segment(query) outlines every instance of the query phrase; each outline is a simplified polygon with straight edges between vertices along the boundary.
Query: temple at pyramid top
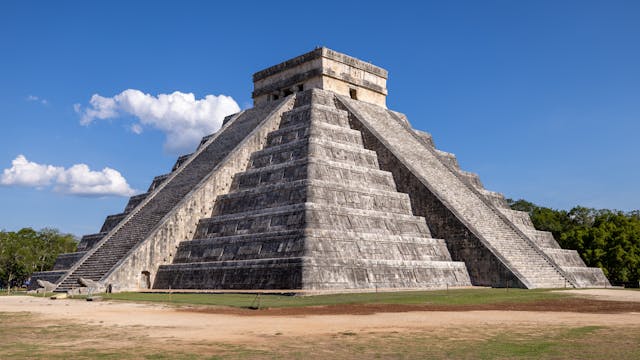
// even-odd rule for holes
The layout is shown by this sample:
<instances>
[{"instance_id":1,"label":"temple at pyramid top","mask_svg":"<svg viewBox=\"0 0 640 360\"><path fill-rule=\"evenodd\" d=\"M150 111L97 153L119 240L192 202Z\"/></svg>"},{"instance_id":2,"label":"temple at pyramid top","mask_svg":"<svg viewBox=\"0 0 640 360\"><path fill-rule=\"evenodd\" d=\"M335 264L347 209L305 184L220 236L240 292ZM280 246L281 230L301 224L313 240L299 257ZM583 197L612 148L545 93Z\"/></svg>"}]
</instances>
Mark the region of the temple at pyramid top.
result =
<instances>
[{"instance_id":1,"label":"temple at pyramid top","mask_svg":"<svg viewBox=\"0 0 640 360\"><path fill-rule=\"evenodd\" d=\"M324 47L321 47L253 74L254 90L252 95L255 106L271 101L275 101L294 93L314 88L331 91L337 94L348 96L354 99L381 106L386 108L386 97L387 93L386 84L388 72L384 69L369 63Z\"/></svg>"}]
</instances>

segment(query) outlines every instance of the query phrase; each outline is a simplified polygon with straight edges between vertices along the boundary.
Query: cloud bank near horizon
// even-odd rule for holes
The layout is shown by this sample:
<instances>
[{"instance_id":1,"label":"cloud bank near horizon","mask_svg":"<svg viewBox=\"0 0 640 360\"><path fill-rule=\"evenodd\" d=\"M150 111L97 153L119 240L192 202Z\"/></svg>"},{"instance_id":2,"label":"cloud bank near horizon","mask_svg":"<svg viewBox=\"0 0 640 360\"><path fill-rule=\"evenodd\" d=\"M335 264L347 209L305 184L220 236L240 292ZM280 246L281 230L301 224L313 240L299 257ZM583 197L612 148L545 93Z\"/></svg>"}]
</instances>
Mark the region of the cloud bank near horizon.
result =
<instances>
[{"instance_id":1,"label":"cloud bank near horizon","mask_svg":"<svg viewBox=\"0 0 640 360\"><path fill-rule=\"evenodd\" d=\"M227 116L240 111L240 107L232 97L224 95L207 95L201 99L196 99L194 93L184 93L177 91L170 94L161 94L154 96L135 89L127 89L112 97L105 97L95 93L89 101L89 106L83 107L79 104L74 105L75 110L81 116L80 124L87 126L97 120L104 120L113 119L128 115L135 117L137 121L128 127L134 134L141 134L147 128L155 129L164 133L166 137L164 145L165 151L173 153L193 150L200 141L202 137L215 132L221 127L223 119Z\"/></svg>"},{"instance_id":2,"label":"cloud bank near horizon","mask_svg":"<svg viewBox=\"0 0 640 360\"><path fill-rule=\"evenodd\" d=\"M11 168L4 169L0 179L0 185L30 187L41 189L52 187L55 192L79 196L95 197L104 196L131 196L136 192L128 184L125 178L116 170L106 167L100 171L92 171L87 164L75 164L67 169L63 167L37 163L28 160L24 155L20 154L12 162Z\"/></svg>"}]
</instances>

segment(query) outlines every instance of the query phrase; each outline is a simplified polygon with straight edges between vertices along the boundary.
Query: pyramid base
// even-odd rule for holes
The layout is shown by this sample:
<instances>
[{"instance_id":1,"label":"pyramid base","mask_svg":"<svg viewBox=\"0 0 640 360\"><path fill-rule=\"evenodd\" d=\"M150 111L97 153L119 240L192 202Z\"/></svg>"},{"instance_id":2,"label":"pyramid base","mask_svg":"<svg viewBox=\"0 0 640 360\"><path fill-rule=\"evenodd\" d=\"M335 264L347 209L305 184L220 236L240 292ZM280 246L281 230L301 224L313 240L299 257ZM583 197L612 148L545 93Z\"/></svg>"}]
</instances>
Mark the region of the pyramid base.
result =
<instances>
[{"instance_id":1,"label":"pyramid base","mask_svg":"<svg viewBox=\"0 0 640 360\"><path fill-rule=\"evenodd\" d=\"M349 261L340 259L325 259L321 260L310 258L298 257L290 258L212 262L164 265L159 268L153 288L158 289L276 289L330 290L343 291L362 289L426 289L469 286L471 285L464 263L443 261L364 260Z\"/></svg>"},{"instance_id":2,"label":"pyramid base","mask_svg":"<svg viewBox=\"0 0 640 360\"><path fill-rule=\"evenodd\" d=\"M601 269L596 267L587 267L563 266L562 268L565 273L572 278L578 288L602 288L611 287L611 285Z\"/></svg>"},{"instance_id":3,"label":"pyramid base","mask_svg":"<svg viewBox=\"0 0 640 360\"><path fill-rule=\"evenodd\" d=\"M27 288L28 290L32 290L36 289L40 287L37 280L43 280L54 284L58 283L63 276L67 274L68 270L55 270L51 271L34 272L31 276L31 280L29 285Z\"/></svg>"}]
</instances>

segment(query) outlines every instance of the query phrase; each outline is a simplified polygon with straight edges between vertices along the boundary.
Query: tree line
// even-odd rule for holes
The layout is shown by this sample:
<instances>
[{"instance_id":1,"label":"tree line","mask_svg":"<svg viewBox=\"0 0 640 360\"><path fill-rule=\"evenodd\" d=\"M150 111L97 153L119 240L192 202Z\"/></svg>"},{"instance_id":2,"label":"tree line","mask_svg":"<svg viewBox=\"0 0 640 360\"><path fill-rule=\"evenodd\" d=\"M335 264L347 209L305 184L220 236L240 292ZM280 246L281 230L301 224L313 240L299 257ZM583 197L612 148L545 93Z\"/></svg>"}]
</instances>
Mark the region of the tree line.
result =
<instances>
[{"instance_id":1,"label":"tree line","mask_svg":"<svg viewBox=\"0 0 640 360\"><path fill-rule=\"evenodd\" d=\"M551 232L562 248L576 250L588 266L601 268L612 284L624 285L638 287L640 279L640 211L636 210L628 212L613 210L588 208L577 206L569 210L557 210L540 206L521 199L516 201L510 199L506 201L512 209L528 212L536 229Z\"/></svg>"},{"instance_id":2,"label":"tree line","mask_svg":"<svg viewBox=\"0 0 640 360\"><path fill-rule=\"evenodd\" d=\"M74 252L77 247L77 240L73 235L60 233L57 229L44 228L38 231L31 228L24 228L16 232L8 231L0 231L0 288L20 286L28 279L33 272L40 271L47 271L53 269L56 257L61 253Z\"/></svg>"}]
</instances>

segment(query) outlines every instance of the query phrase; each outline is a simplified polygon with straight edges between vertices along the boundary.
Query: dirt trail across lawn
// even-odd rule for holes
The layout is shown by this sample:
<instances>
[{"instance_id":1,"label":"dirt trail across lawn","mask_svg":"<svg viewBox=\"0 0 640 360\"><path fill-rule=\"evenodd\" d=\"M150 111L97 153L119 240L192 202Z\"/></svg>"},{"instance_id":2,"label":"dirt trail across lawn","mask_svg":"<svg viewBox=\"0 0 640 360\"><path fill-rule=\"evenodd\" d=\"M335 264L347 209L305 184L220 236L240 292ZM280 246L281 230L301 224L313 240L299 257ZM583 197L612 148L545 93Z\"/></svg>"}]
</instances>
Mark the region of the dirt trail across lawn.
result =
<instances>
[{"instance_id":1,"label":"dirt trail across lawn","mask_svg":"<svg viewBox=\"0 0 640 360\"><path fill-rule=\"evenodd\" d=\"M25 296L2 296L0 300L0 312L28 312L36 314L38 321L49 323L64 320L77 323L114 327L156 338L195 341L259 341L274 335L307 336L347 332L362 332L419 331L439 328L537 326L638 326L640 322L640 302L617 302L628 307L614 311L595 313L568 311L528 311L515 306L510 310L464 308L459 311L440 309L436 311L424 311L428 308L413 307L395 308L391 304L386 310L384 305L376 304L368 313L358 315L357 309L363 306L347 305L343 306L344 311L337 314L323 313L323 307L280 310L276 309L256 311L224 308L191 309L177 308L155 304L120 302L115 301L91 302L76 300L54 300ZM599 301L586 299L565 299L577 301L575 306L596 301L598 309L607 304L614 306L612 301ZM623 292L614 293L584 293L589 296L622 296ZM629 295L631 299L636 299L637 295Z\"/></svg>"},{"instance_id":2,"label":"dirt trail across lawn","mask_svg":"<svg viewBox=\"0 0 640 360\"><path fill-rule=\"evenodd\" d=\"M601 300L610 301L633 302L640 302L640 290L607 289L576 289L572 290L562 290L563 293L568 293L582 297L591 298Z\"/></svg>"}]
</instances>

